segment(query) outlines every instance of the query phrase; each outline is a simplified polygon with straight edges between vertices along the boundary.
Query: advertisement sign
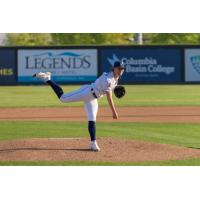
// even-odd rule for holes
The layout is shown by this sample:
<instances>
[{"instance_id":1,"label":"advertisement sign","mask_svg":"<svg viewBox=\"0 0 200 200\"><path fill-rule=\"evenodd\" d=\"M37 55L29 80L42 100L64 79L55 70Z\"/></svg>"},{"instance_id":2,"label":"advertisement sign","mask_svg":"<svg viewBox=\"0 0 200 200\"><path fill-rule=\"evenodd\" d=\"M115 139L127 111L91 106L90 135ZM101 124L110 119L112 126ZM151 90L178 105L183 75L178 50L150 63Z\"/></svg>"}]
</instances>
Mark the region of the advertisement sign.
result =
<instances>
[{"instance_id":1,"label":"advertisement sign","mask_svg":"<svg viewBox=\"0 0 200 200\"><path fill-rule=\"evenodd\" d=\"M52 79L58 82L87 82L94 81L97 76L97 49L63 49L57 50L53 49L33 50L28 50L22 49L24 50L18 50L18 82L38 82L40 81L32 77L33 74L40 72L52 72Z\"/></svg>"},{"instance_id":2,"label":"advertisement sign","mask_svg":"<svg viewBox=\"0 0 200 200\"><path fill-rule=\"evenodd\" d=\"M122 83L172 83L181 81L180 66L180 49L174 49L152 48L146 48L136 49L132 48L120 49L105 49L101 51L101 60L100 58L102 68L101 72L110 70L114 62L121 60L124 62L126 68L121 80Z\"/></svg>"},{"instance_id":3,"label":"advertisement sign","mask_svg":"<svg viewBox=\"0 0 200 200\"><path fill-rule=\"evenodd\" d=\"M15 50L11 49L0 49L0 83L1 85L5 85L16 84L16 62Z\"/></svg>"},{"instance_id":4,"label":"advertisement sign","mask_svg":"<svg viewBox=\"0 0 200 200\"><path fill-rule=\"evenodd\" d=\"M185 81L188 82L200 82L200 49L185 49Z\"/></svg>"}]
</instances>

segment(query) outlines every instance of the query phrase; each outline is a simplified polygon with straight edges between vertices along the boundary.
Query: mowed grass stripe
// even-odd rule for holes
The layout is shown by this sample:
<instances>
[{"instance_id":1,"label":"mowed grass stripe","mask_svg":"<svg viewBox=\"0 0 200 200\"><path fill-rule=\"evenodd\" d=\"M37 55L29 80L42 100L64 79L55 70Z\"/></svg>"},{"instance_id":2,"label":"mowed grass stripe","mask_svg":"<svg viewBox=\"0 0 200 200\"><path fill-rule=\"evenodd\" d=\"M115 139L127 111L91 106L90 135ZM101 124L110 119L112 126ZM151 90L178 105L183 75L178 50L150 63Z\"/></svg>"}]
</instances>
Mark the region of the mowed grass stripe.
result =
<instances>
[{"instance_id":1,"label":"mowed grass stripe","mask_svg":"<svg viewBox=\"0 0 200 200\"><path fill-rule=\"evenodd\" d=\"M138 162L105 162L81 161L68 161L56 162L48 161L50 162L42 161L29 162L27 161L0 161L0 166L200 166L200 158L196 158L194 159L178 160L158 161Z\"/></svg>"},{"instance_id":2,"label":"mowed grass stripe","mask_svg":"<svg viewBox=\"0 0 200 200\"><path fill-rule=\"evenodd\" d=\"M200 106L200 85L126 85L126 96L122 99L119 100L114 97L115 103L118 106ZM54 107L77 106L81 106L84 104L82 102L72 103L61 103L48 85L40 85L36 86L0 86L0 108L11 107ZM66 86L66 84L63 88L65 92L72 91L81 87L77 85L71 86ZM107 106L108 104L106 98L100 98L99 101L100 106Z\"/></svg>"},{"instance_id":3,"label":"mowed grass stripe","mask_svg":"<svg viewBox=\"0 0 200 200\"><path fill-rule=\"evenodd\" d=\"M114 123L99 122L97 125L97 137L108 137L130 139L155 142L155 143L170 144L181 146L189 147L200 148L200 124L183 124L169 123L165 124L153 123ZM47 138L82 137L89 137L87 129L87 123L81 122L25 122L19 121L21 122L12 121L14 122L0 122L0 140L7 140L29 138Z\"/></svg>"}]
</instances>

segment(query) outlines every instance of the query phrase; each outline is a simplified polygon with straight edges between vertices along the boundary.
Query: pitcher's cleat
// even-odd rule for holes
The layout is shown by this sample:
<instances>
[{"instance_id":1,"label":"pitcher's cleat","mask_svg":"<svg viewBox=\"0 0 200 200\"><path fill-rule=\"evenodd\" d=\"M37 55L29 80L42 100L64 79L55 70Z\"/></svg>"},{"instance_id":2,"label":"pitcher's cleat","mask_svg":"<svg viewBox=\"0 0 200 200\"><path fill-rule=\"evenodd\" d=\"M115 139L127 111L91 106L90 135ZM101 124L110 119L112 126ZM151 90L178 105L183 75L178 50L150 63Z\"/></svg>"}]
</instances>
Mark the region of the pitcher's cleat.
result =
<instances>
[{"instance_id":1,"label":"pitcher's cleat","mask_svg":"<svg viewBox=\"0 0 200 200\"><path fill-rule=\"evenodd\" d=\"M100 149L96 141L95 139L95 141L91 141L90 148L92 151L100 151Z\"/></svg>"},{"instance_id":2,"label":"pitcher's cleat","mask_svg":"<svg viewBox=\"0 0 200 200\"><path fill-rule=\"evenodd\" d=\"M49 72L40 72L33 75L33 77L35 77L45 82L48 82L46 81L51 80L51 73Z\"/></svg>"}]
</instances>

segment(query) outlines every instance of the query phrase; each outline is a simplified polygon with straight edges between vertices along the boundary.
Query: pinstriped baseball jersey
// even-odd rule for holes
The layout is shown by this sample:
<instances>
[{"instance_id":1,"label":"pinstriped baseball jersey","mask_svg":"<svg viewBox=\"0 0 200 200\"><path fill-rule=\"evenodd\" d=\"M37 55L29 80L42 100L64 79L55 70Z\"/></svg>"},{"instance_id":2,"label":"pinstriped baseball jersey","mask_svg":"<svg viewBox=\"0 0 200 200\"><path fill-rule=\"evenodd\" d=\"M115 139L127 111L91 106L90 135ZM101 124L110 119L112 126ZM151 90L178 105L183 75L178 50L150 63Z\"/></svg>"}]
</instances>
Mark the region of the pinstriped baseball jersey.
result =
<instances>
[{"instance_id":1,"label":"pinstriped baseball jersey","mask_svg":"<svg viewBox=\"0 0 200 200\"><path fill-rule=\"evenodd\" d=\"M96 95L98 98L103 96L108 92L112 91L116 86L118 82L119 81L116 81L114 77L113 72L108 72L110 73L103 73L95 82L91 84L91 86L94 90Z\"/></svg>"}]
</instances>

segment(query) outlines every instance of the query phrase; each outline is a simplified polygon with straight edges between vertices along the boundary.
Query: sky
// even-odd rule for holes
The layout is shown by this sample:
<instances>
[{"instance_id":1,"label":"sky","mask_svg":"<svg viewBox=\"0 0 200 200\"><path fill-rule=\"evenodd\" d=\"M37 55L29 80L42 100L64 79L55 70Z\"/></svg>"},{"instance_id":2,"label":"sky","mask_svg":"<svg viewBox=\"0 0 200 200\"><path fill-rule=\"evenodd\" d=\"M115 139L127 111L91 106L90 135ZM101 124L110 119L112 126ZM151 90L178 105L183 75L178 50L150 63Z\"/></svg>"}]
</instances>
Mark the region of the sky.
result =
<instances>
[{"instance_id":1,"label":"sky","mask_svg":"<svg viewBox=\"0 0 200 200\"><path fill-rule=\"evenodd\" d=\"M4 44L3 43L4 38L5 40L6 34L4 33L0 33L0 45Z\"/></svg>"}]
</instances>

